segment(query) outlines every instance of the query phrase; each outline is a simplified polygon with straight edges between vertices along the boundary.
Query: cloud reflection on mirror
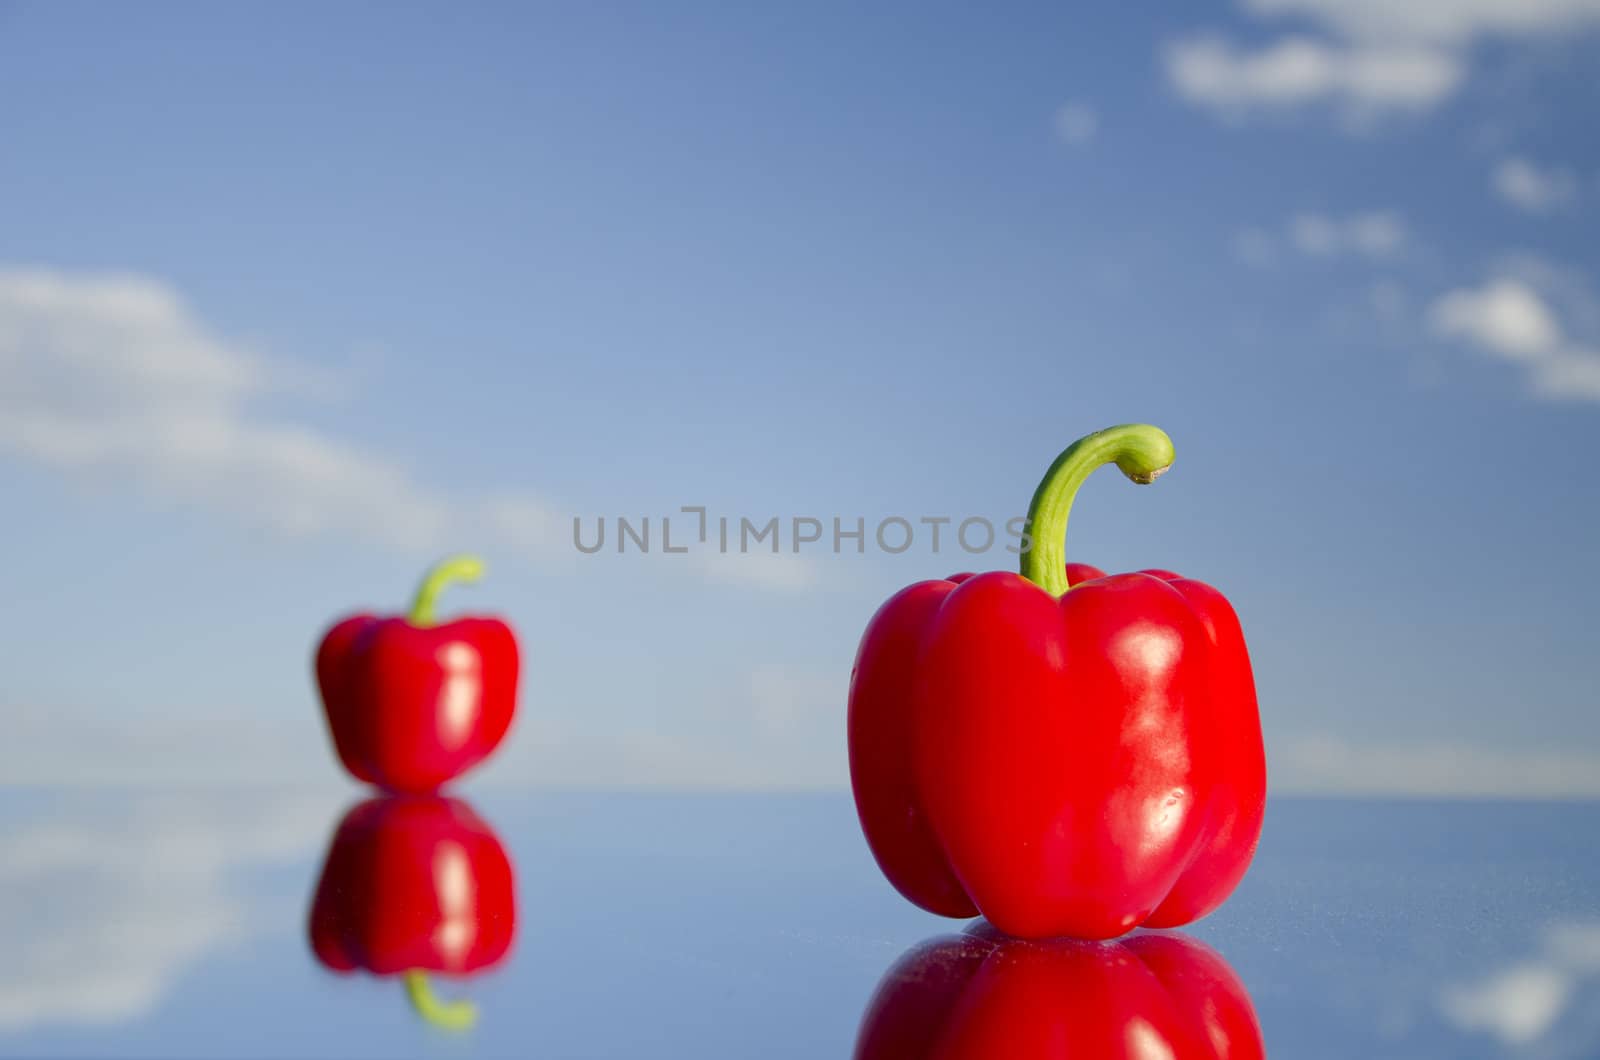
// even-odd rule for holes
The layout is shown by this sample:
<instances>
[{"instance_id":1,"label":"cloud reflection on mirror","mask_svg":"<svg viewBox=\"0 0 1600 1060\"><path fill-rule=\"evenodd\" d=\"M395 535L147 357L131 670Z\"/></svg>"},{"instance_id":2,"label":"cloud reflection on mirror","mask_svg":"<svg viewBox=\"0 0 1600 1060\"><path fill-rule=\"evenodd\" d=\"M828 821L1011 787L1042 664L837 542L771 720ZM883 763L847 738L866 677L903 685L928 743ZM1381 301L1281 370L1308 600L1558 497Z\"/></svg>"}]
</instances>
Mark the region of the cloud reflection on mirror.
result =
<instances>
[{"instance_id":1,"label":"cloud reflection on mirror","mask_svg":"<svg viewBox=\"0 0 1600 1060\"><path fill-rule=\"evenodd\" d=\"M246 868L294 862L312 852L326 812L319 800L260 794L248 798L198 799L174 795L47 802L0 834L0 937L8 959L0 966L0 1033L56 1024L115 1024L155 1010L185 971L213 952L276 927L270 912L232 886L231 876Z\"/></svg>"},{"instance_id":2,"label":"cloud reflection on mirror","mask_svg":"<svg viewBox=\"0 0 1600 1060\"><path fill-rule=\"evenodd\" d=\"M434 993L429 977L436 974L464 980L501 963L512 949L516 922L514 869L502 843L490 825L464 800L435 796L379 796L355 805L335 827L307 915L309 943L319 963L337 974L360 971L402 982L413 1009L428 1023L449 1030L467 1030L477 1021L476 1007L467 999L443 1000Z\"/></svg>"},{"instance_id":3,"label":"cloud reflection on mirror","mask_svg":"<svg viewBox=\"0 0 1600 1060\"><path fill-rule=\"evenodd\" d=\"M1112 942L1012 940L983 922L963 934L935 937L910 950L884 975L862 1019L855 1048L855 1060L923 1060L990 1057L1025 1060L1071 1056L1149 1060L1190 1060L1264 1057L1260 1028L1247 991L1227 963L1206 945L1177 932L1140 932Z\"/></svg>"},{"instance_id":4,"label":"cloud reflection on mirror","mask_svg":"<svg viewBox=\"0 0 1600 1060\"><path fill-rule=\"evenodd\" d=\"M1600 922L1566 922L1551 924L1532 939L1534 952L1482 977L1445 986L1439 996L1439 1008L1446 1021L1460 1031L1491 1035L1511 1050L1555 1057L1591 1057L1600 1043L1600 1021L1593 1015L1600 1012Z\"/></svg>"}]
</instances>

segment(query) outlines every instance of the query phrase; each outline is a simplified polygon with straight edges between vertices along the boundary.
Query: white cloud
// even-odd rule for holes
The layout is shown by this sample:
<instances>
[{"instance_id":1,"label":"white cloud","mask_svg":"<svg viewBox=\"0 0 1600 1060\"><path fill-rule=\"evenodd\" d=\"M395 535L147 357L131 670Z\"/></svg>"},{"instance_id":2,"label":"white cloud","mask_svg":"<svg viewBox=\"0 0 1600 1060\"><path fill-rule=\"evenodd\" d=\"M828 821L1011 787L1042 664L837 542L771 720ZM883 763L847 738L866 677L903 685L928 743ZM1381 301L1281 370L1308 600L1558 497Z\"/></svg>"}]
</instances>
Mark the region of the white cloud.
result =
<instances>
[{"instance_id":1,"label":"white cloud","mask_svg":"<svg viewBox=\"0 0 1600 1060\"><path fill-rule=\"evenodd\" d=\"M1507 1044L1520 1045L1536 1040L1550 1029L1571 997L1572 983L1560 970L1542 965L1524 965L1511 968L1480 984L1447 990L1441 998L1441 1007L1449 1020L1463 1030L1492 1032Z\"/></svg>"},{"instance_id":2,"label":"white cloud","mask_svg":"<svg viewBox=\"0 0 1600 1060\"><path fill-rule=\"evenodd\" d=\"M1495 168L1491 176L1491 185L1500 196L1515 207L1531 213L1549 213L1572 204L1577 196L1577 179L1570 170L1557 167L1545 169L1524 158L1512 156L1502 160Z\"/></svg>"},{"instance_id":3,"label":"white cloud","mask_svg":"<svg viewBox=\"0 0 1600 1060\"><path fill-rule=\"evenodd\" d=\"M314 850L328 826L328 806L278 797L237 800L224 806L163 796L135 801L101 799L60 809L8 829L0 839L0 888L8 899L0 908L0 937L7 939L8 959L0 969L0 1030L15 1031L41 1025L69 1023L105 1024L136 1018L154 1009L182 972L213 951L270 927L243 895L231 892L227 875L245 864L289 862Z\"/></svg>"},{"instance_id":4,"label":"white cloud","mask_svg":"<svg viewBox=\"0 0 1600 1060\"><path fill-rule=\"evenodd\" d=\"M1297 215L1290 223L1290 239L1295 247L1307 255L1326 256L1353 254L1371 258L1388 258L1399 252L1407 241L1407 232L1402 219L1394 212L1366 212L1340 218L1308 213Z\"/></svg>"},{"instance_id":5,"label":"white cloud","mask_svg":"<svg viewBox=\"0 0 1600 1060\"><path fill-rule=\"evenodd\" d=\"M1247 264L1261 266L1274 264L1281 249L1292 250L1307 256L1325 258L1352 256L1375 260L1391 259L1403 252L1409 240L1409 233L1403 218L1395 211L1362 211L1344 217L1309 212L1298 214L1287 222L1281 236L1260 227L1247 228L1236 234L1233 243L1234 256Z\"/></svg>"},{"instance_id":6,"label":"white cloud","mask_svg":"<svg viewBox=\"0 0 1600 1060\"><path fill-rule=\"evenodd\" d=\"M1450 96L1460 84L1464 70L1459 58L1447 52L1427 47L1380 47L1328 43L1305 37L1289 37L1255 51L1241 50L1220 37L1206 35L1170 43L1164 54L1168 78L1181 96L1192 102L1229 115L1264 109L1285 110L1323 101L1339 105L1353 115L1381 109L1425 109Z\"/></svg>"},{"instance_id":7,"label":"white cloud","mask_svg":"<svg viewBox=\"0 0 1600 1060\"><path fill-rule=\"evenodd\" d=\"M1463 44L1481 36L1556 33L1581 29L1600 22L1600 0L1244 0L1243 6L1252 13L1264 16L1302 16L1352 38Z\"/></svg>"},{"instance_id":8,"label":"white cloud","mask_svg":"<svg viewBox=\"0 0 1600 1060\"><path fill-rule=\"evenodd\" d=\"M433 547L450 516L447 504L423 491L400 466L301 424L249 413L248 402L281 388L281 378L293 373L211 332L168 284L131 274L80 275L35 268L0 268L0 449L58 469L130 479L164 497L220 508L291 535L344 530L403 547Z\"/></svg>"},{"instance_id":9,"label":"white cloud","mask_svg":"<svg viewBox=\"0 0 1600 1060\"><path fill-rule=\"evenodd\" d=\"M1473 984L1447 986L1439 994L1438 1006L1447 1021L1462 1031L1491 1034L1507 1046L1524 1047L1552 1038L1564 1015L1575 1008L1573 1001L1600 971L1600 923L1572 922L1547 926L1538 955L1518 962Z\"/></svg>"},{"instance_id":10,"label":"white cloud","mask_svg":"<svg viewBox=\"0 0 1600 1060\"><path fill-rule=\"evenodd\" d=\"M1527 279L1504 275L1481 287L1450 291L1434 301L1428 312L1428 323L1433 333L1443 338L1463 341L1489 355L1523 365L1531 391L1537 396L1553 400L1583 400L1600 402L1600 351L1571 340L1548 301Z\"/></svg>"},{"instance_id":11,"label":"white cloud","mask_svg":"<svg viewBox=\"0 0 1600 1060\"><path fill-rule=\"evenodd\" d=\"M0 266L0 453L73 475L125 482L156 498L227 515L295 537L334 532L418 553L488 538L543 564L576 557L562 517L550 503L528 491L501 491L478 497L452 496L418 482L401 463L316 429L289 414L258 411L262 399L325 394L331 383L315 371L252 351L209 328L169 283L130 273L81 274L41 268ZM815 583L815 565L795 557L780 556L707 563L698 572L741 585L780 590L806 589Z\"/></svg>"},{"instance_id":12,"label":"white cloud","mask_svg":"<svg viewBox=\"0 0 1600 1060\"><path fill-rule=\"evenodd\" d=\"M1359 745L1330 735L1289 742L1273 758L1274 788L1301 793L1427 796L1485 796L1521 798L1600 796L1600 755L1562 750L1522 752L1449 743Z\"/></svg>"},{"instance_id":13,"label":"white cloud","mask_svg":"<svg viewBox=\"0 0 1600 1060\"><path fill-rule=\"evenodd\" d=\"M1100 122L1097 111L1090 105L1081 101L1068 101L1057 109L1054 120L1055 131L1062 141L1073 146L1084 146L1093 140L1097 134Z\"/></svg>"},{"instance_id":14,"label":"white cloud","mask_svg":"<svg viewBox=\"0 0 1600 1060\"><path fill-rule=\"evenodd\" d=\"M1553 312L1535 291L1517 279L1499 279L1481 288L1456 290L1441 296L1430 309L1430 323L1436 333L1445 337L1467 340L1493 353L1511 359L1535 359L1554 353L1565 341Z\"/></svg>"},{"instance_id":15,"label":"white cloud","mask_svg":"<svg viewBox=\"0 0 1600 1060\"><path fill-rule=\"evenodd\" d=\"M1262 109L1287 109L1326 102L1357 116L1385 111L1429 109L1452 97L1467 79L1469 46L1481 39L1526 37L1578 31L1600 24L1600 0L1242 0L1242 7L1253 16L1267 20L1291 17L1310 24L1320 35L1291 34L1254 49L1240 49L1215 34L1204 33L1167 44L1164 59L1169 80L1180 95L1191 102L1225 114Z\"/></svg>"}]
</instances>

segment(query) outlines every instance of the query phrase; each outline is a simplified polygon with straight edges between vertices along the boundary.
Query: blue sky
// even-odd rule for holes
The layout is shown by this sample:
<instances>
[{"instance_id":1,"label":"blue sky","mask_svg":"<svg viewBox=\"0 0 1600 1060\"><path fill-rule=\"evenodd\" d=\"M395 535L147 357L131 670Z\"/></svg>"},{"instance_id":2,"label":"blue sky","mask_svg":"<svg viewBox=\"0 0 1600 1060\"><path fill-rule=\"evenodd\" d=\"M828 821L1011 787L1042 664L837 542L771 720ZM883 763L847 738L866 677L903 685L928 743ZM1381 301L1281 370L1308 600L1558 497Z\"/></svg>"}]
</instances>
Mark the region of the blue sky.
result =
<instances>
[{"instance_id":1,"label":"blue sky","mask_svg":"<svg viewBox=\"0 0 1600 1060\"><path fill-rule=\"evenodd\" d=\"M1221 586L1241 613L1255 659L1273 779L1281 790L1546 793L1600 792L1600 718L1594 657L1600 324L1598 5L1585 0L1252 1L1095 12L1018 5L1002 18L953 6L747 6L339 7L310 16L269 7L0 5L0 482L9 551L5 709L17 734L0 753L0 779L332 779L307 661L324 623L353 605L400 606L430 559L463 548L485 553L491 576L444 605L503 612L521 631L528 666L519 728L481 782L698 786L837 785L844 779L843 698L856 639L876 604L904 583L1015 557L812 552L774 557L578 555L571 517L660 516L697 503L732 517L1018 516L1049 459L1079 434L1122 421L1159 423L1177 443L1176 469L1149 490L1097 475L1076 507L1068 555L1111 568L1171 566Z\"/></svg>"}]
</instances>

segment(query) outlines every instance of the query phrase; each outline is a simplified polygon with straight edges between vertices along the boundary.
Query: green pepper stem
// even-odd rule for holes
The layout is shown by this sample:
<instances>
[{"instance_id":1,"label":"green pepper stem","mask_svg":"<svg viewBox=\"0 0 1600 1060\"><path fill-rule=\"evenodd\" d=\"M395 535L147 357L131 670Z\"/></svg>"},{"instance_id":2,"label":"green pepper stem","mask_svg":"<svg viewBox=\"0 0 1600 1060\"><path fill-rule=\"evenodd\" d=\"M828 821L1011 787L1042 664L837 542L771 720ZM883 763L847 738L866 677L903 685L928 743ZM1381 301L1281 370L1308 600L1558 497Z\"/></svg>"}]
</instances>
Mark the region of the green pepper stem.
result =
<instances>
[{"instance_id":1,"label":"green pepper stem","mask_svg":"<svg viewBox=\"0 0 1600 1060\"><path fill-rule=\"evenodd\" d=\"M1093 471L1104 464L1115 462L1119 469L1135 483L1150 484L1171 466L1175 454L1171 439L1157 427L1139 424L1110 427L1079 439L1060 454L1047 471L1033 497L1028 512L1031 546L1021 557L1021 575L1058 598L1070 589L1065 569L1065 538L1068 520L1077 490Z\"/></svg>"},{"instance_id":2,"label":"green pepper stem","mask_svg":"<svg viewBox=\"0 0 1600 1060\"><path fill-rule=\"evenodd\" d=\"M420 1017L433 1026L453 1031L470 1029L476 1023L477 1009L472 1002L465 1000L442 1001L433 994L426 972L413 970L404 974L404 983L410 1004Z\"/></svg>"},{"instance_id":3,"label":"green pepper stem","mask_svg":"<svg viewBox=\"0 0 1600 1060\"><path fill-rule=\"evenodd\" d=\"M435 603L438 597L448 585L457 582L476 582L486 570L483 560L473 555L457 555L445 558L427 572L416 593L408 617L412 625L425 626L433 624Z\"/></svg>"}]
</instances>

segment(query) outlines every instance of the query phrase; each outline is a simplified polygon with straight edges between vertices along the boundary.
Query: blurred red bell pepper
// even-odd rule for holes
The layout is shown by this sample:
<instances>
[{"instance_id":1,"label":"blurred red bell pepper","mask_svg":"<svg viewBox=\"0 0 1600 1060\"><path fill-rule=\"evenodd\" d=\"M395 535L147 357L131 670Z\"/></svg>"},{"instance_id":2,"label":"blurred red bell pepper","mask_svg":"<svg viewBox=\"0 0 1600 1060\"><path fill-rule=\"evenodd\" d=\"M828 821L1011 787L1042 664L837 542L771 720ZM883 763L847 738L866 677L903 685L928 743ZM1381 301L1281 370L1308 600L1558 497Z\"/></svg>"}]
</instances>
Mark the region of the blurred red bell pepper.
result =
<instances>
[{"instance_id":1,"label":"blurred red bell pepper","mask_svg":"<svg viewBox=\"0 0 1600 1060\"><path fill-rule=\"evenodd\" d=\"M954 1060L1000 1058L1023 1060L1073 1056L1135 1060L1253 1060L1266 1056L1261 1031L1247 991L1223 959L1203 944L1180 934L1143 933L1112 943L1072 940L1028 941L1003 938L990 930L936 939L915 948L886 973L862 1020L854 1060Z\"/></svg>"},{"instance_id":2,"label":"blurred red bell pepper","mask_svg":"<svg viewBox=\"0 0 1600 1060\"><path fill-rule=\"evenodd\" d=\"M1223 902L1244 874L1256 848L1265 802L1265 763L1250 661L1238 620L1222 593L1204 583L1157 570L1101 577L1093 568L1079 569L1073 585L1063 555L1067 519L1076 490L1095 468L1113 461L1134 482L1151 482L1173 463L1172 442L1157 428L1136 424L1100 431L1070 446L1050 467L1029 508L1032 545L1022 556L1022 575L996 572L918 583L893 596L871 619L860 644L850 687L848 730L852 785L863 830L881 869L902 895L929 911L957 918L982 914L1013 936L1111 938L1139 926L1174 927L1203 916Z\"/></svg>"},{"instance_id":3,"label":"blurred red bell pepper","mask_svg":"<svg viewBox=\"0 0 1600 1060\"><path fill-rule=\"evenodd\" d=\"M466 617L434 625L435 599L450 582L478 580L484 567L476 557L460 556L441 561L423 580L407 618L358 614L341 620L325 634L315 658L315 672L335 750L346 769L357 778L394 792L429 793L483 761L503 739L514 716L519 665L517 642L509 626L498 618Z\"/></svg>"},{"instance_id":4,"label":"blurred red bell pepper","mask_svg":"<svg viewBox=\"0 0 1600 1060\"><path fill-rule=\"evenodd\" d=\"M332 838L309 914L309 937L315 955L326 968L341 973L362 969L378 976L403 976L412 1006L429 1023L456 1030L473 1025L476 1009L469 1001L439 1001L431 992L427 972L466 977L495 965L509 953L515 933L515 885L511 863L495 832L463 801L434 796L373 797L347 812Z\"/></svg>"}]
</instances>

